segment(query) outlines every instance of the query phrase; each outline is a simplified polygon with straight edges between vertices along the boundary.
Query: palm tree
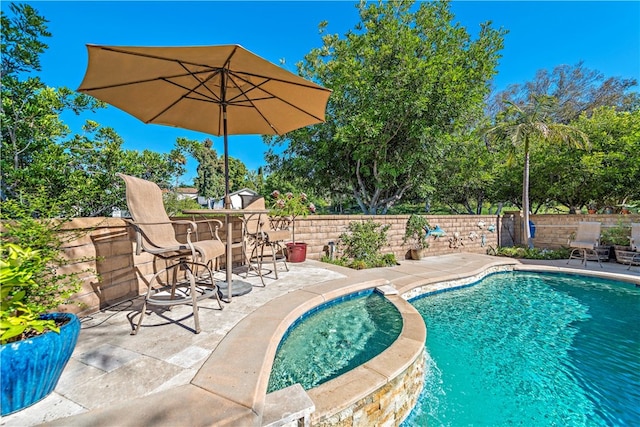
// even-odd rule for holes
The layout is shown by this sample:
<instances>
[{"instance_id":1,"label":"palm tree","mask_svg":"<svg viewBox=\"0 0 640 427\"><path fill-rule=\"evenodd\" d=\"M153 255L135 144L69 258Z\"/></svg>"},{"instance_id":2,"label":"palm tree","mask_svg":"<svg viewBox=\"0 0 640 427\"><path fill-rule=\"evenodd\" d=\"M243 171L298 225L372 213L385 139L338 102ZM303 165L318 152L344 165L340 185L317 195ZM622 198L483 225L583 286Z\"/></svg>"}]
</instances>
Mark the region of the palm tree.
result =
<instances>
[{"instance_id":1,"label":"palm tree","mask_svg":"<svg viewBox=\"0 0 640 427\"><path fill-rule=\"evenodd\" d=\"M523 190L522 197L525 233L527 244L532 247L529 223L529 181L530 159L530 144L540 141L545 141L569 144L581 148L586 148L589 143L588 136L578 129L568 125L553 122L552 114L555 98L547 96L532 96L531 101L523 106L507 100L504 101L505 108L496 118L496 124L485 130L485 136L490 141L502 142L503 141L510 142L514 147L523 146L524 150Z\"/></svg>"}]
</instances>

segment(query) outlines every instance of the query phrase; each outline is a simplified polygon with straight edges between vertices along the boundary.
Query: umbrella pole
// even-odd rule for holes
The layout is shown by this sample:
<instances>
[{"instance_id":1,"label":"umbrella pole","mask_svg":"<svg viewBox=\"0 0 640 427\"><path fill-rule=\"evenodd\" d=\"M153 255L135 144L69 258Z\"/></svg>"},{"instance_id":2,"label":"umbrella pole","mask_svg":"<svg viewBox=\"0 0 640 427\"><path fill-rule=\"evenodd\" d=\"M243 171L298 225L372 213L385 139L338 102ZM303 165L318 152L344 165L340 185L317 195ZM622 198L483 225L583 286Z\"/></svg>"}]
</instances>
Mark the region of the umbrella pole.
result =
<instances>
[{"instance_id":1,"label":"umbrella pole","mask_svg":"<svg viewBox=\"0 0 640 427\"><path fill-rule=\"evenodd\" d=\"M231 214L225 214L226 220L226 270L227 292L227 298L228 302L232 302L232 227ZM226 103L222 103L223 115L224 150L225 174L225 188L224 209L232 209L229 193L229 175L228 152L228 143L227 116Z\"/></svg>"}]
</instances>

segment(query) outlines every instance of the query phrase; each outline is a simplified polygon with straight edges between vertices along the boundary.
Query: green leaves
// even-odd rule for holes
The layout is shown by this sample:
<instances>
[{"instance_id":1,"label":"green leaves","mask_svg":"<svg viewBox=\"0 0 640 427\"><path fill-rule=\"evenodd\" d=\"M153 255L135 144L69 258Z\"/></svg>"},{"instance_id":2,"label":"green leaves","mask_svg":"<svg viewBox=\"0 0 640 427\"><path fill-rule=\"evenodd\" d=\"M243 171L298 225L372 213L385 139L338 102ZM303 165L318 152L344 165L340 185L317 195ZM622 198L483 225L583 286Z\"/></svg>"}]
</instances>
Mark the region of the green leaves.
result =
<instances>
[{"instance_id":1,"label":"green leaves","mask_svg":"<svg viewBox=\"0 0 640 427\"><path fill-rule=\"evenodd\" d=\"M312 50L299 65L300 73L334 90L327 107L327 120L325 124L299 130L288 135L289 145L283 165L297 159L296 172L314 176L314 184L321 188L330 188L339 196L354 197L365 213L384 212L401 198L408 189L418 189L435 178L435 164L443 136L457 131L482 115L483 98L488 93L488 83L495 70L504 32L486 26L479 40L473 41L464 29L455 24L447 2L426 2L415 5L410 1L359 3L361 23L342 37L332 35L323 37L323 46ZM272 143L279 143L283 140L275 138Z\"/></svg>"},{"instance_id":2,"label":"green leaves","mask_svg":"<svg viewBox=\"0 0 640 427\"><path fill-rule=\"evenodd\" d=\"M46 330L59 331L54 320L43 320L38 317L42 312L42 306L29 300L34 296L32 289L40 287L36 281L41 272L44 260L40 255L40 251L21 247L14 244L8 243L2 245L2 257L0 261L0 345L19 339L25 334L41 333Z\"/></svg>"}]
</instances>

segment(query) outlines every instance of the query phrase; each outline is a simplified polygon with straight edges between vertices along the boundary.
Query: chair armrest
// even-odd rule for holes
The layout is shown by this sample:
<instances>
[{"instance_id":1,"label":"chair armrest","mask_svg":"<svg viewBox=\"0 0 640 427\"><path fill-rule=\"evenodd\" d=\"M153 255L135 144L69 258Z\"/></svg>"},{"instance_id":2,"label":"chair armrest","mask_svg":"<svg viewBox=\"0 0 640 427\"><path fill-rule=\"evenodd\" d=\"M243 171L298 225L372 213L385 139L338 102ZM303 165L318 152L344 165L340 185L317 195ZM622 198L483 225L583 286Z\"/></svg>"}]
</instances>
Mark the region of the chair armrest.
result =
<instances>
[{"instance_id":1,"label":"chair armrest","mask_svg":"<svg viewBox=\"0 0 640 427\"><path fill-rule=\"evenodd\" d=\"M288 230L292 222L292 218L288 216L269 216L269 225L271 230Z\"/></svg>"},{"instance_id":2,"label":"chair armrest","mask_svg":"<svg viewBox=\"0 0 640 427\"><path fill-rule=\"evenodd\" d=\"M222 221L215 219L206 219L194 221L195 225L200 224L204 224L207 226L209 234L211 239L222 241L219 236L218 231L223 225ZM196 232L196 239L200 240L198 235Z\"/></svg>"},{"instance_id":3,"label":"chair armrest","mask_svg":"<svg viewBox=\"0 0 640 427\"><path fill-rule=\"evenodd\" d=\"M197 232L197 225L194 221L186 220L179 220L155 222L137 222L131 219L124 218L125 222L133 226L136 232L136 255L140 255L142 251L143 246L142 241L142 235L143 233L139 226L150 225L162 225L167 224L172 226L176 224L181 225L188 225L187 232L187 240L186 244L190 247L193 253L195 253L191 240L191 232Z\"/></svg>"}]
</instances>

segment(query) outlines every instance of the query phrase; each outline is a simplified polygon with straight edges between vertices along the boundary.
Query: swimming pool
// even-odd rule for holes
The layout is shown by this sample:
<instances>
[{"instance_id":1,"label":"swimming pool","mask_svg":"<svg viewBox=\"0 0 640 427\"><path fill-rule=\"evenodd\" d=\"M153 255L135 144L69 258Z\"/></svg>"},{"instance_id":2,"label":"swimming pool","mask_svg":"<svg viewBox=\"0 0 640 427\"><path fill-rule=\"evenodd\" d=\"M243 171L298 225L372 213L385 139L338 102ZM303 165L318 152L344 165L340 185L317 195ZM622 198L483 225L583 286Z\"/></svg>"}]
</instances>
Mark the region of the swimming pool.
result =
<instances>
[{"instance_id":1,"label":"swimming pool","mask_svg":"<svg viewBox=\"0 0 640 427\"><path fill-rule=\"evenodd\" d=\"M395 341L402 329L402 318L397 309L381 295L371 289L339 298L324 304L307 313L296 321L288 330L283 338L277 351L269 381L268 393L298 383L305 389L309 389L332 379L363 364L383 351Z\"/></svg>"},{"instance_id":2,"label":"swimming pool","mask_svg":"<svg viewBox=\"0 0 640 427\"><path fill-rule=\"evenodd\" d=\"M631 284L581 276L516 272L490 275L474 286L419 298L411 301L424 318L428 330L427 347L428 357L424 388L418 403L403 426L458 426L463 425L486 426L521 425L533 426L638 425L640 416L640 289Z\"/></svg>"}]
</instances>

